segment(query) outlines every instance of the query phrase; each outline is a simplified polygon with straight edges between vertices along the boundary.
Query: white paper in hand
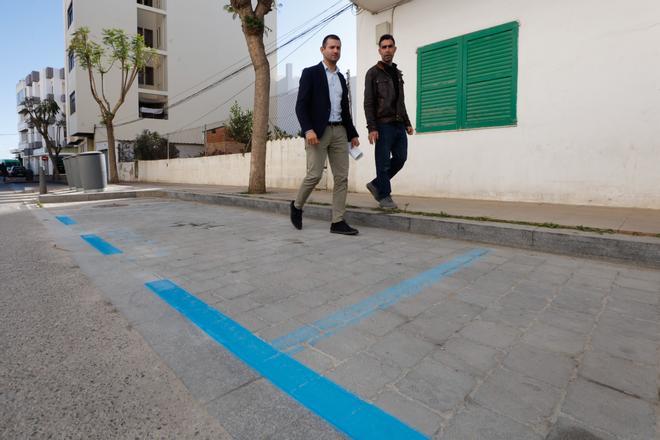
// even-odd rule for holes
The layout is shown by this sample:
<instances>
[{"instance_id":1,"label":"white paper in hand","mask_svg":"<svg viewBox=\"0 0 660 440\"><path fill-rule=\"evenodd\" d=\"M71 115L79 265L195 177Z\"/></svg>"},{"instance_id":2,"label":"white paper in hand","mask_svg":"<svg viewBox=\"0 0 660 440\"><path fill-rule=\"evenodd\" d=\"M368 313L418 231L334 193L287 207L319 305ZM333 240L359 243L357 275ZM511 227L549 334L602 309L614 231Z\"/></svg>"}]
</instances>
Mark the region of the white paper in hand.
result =
<instances>
[{"instance_id":1,"label":"white paper in hand","mask_svg":"<svg viewBox=\"0 0 660 440\"><path fill-rule=\"evenodd\" d=\"M348 151L351 156L354 160L358 160L363 156L363 152L361 151L359 147L352 147L351 143L349 141L348 146Z\"/></svg>"}]
</instances>

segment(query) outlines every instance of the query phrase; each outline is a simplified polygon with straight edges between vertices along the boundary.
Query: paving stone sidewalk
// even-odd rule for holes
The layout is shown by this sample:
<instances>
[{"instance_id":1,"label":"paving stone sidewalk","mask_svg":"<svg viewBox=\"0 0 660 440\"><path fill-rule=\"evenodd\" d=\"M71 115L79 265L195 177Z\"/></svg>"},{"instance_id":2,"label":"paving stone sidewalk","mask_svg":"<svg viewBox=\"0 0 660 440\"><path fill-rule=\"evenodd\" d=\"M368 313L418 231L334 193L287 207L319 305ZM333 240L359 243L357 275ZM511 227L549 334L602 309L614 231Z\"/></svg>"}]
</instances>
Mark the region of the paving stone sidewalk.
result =
<instances>
[{"instance_id":1,"label":"paving stone sidewalk","mask_svg":"<svg viewBox=\"0 0 660 440\"><path fill-rule=\"evenodd\" d=\"M292 357L433 439L651 439L660 437L658 394L660 366L660 271L498 247L488 247L485 255L434 284L314 344L306 344ZM303 231L294 231L286 217L257 211L159 199L140 199L55 205L35 211L60 244L70 251L81 267L171 367L196 398L235 438L342 438L342 434L272 386L144 288L145 282L164 277L231 317L266 341L273 341L482 246L470 243L363 227L357 238L329 234L327 222L306 219ZM79 239L82 233L95 233L123 251L121 255L103 256ZM78 223L69 227L59 223L53 215L69 215Z\"/></svg>"}]
</instances>

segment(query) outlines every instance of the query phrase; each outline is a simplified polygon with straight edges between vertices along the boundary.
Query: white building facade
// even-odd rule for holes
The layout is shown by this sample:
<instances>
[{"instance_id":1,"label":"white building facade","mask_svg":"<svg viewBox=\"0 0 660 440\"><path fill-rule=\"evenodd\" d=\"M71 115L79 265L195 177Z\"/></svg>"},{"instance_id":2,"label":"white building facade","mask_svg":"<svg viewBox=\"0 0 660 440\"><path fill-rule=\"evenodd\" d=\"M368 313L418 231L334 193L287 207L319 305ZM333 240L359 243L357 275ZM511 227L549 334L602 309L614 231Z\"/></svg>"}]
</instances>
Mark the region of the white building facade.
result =
<instances>
[{"instance_id":1,"label":"white building facade","mask_svg":"<svg viewBox=\"0 0 660 440\"><path fill-rule=\"evenodd\" d=\"M38 71L33 71L16 84L16 99L18 118L17 128L19 135L19 141L18 150L23 159L23 164L37 175L40 164L47 166L46 170L47 174L52 174L54 164L49 160L45 141L35 128L30 126L28 118L22 104L26 98L37 98L40 102L51 98L59 105L61 114L59 117L64 118L66 105L65 92L65 74L64 69L46 67ZM66 128L53 123L49 129L49 136L59 146L64 147L66 143ZM61 163L59 171L63 171ZM68 152L60 152L66 154Z\"/></svg>"},{"instance_id":2,"label":"white building facade","mask_svg":"<svg viewBox=\"0 0 660 440\"><path fill-rule=\"evenodd\" d=\"M103 29L114 28L122 29L130 36L140 33L144 37L146 44L156 50L157 56L134 83L115 118L115 135L117 143L129 142L146 129L165 135L173 142L188 146L197 145L203 150L203 128L206 124L226 119L235 100L244 108L252 108L254 75L239 20L223 9L223 3L215 0L178 1L172 0L115 0L111 2L100 0L64 0L65 43L68 48L74 31L82 26L90 28L90 38L100 43ZM80 67L74 57L67 54L66 80L68 109L67 116L70 139L81 144L83 150L107 150L107 137L105 127L100 124L100 111L90 92L88 73ZM112 104L117 101L119 90L119 72L114 70L106 78L106 92ZM265 39L267 43L275 37L275 13L270 13L266 25L272 30Z\"/></svg>"},{"instance_id":3,"label":"white building facade","mask_svg":"<svg viewBox=\"0 0 660 440\"><path fill-rule=\"evenodd\" d=\"M393 194L442 197L646 208L660 208L660 175L658 171L660 104L660 4L655 0L598 0L540 2L525 0L412 0L406 1L370 0L353 2L364 8L357 17L358 47L358 110L356 124L366 140L366 124L363 108L364 73L378 60L377 37L388 30L394 35L398 48L394 60L404 73L406 106L417 133L409 138L408 162L393 182ZM361 165L352 170L355 185L359 191L374 177L374 167ZM367 161L373 161L373 148L366 146Z\"/></svg>"}]
</instances>

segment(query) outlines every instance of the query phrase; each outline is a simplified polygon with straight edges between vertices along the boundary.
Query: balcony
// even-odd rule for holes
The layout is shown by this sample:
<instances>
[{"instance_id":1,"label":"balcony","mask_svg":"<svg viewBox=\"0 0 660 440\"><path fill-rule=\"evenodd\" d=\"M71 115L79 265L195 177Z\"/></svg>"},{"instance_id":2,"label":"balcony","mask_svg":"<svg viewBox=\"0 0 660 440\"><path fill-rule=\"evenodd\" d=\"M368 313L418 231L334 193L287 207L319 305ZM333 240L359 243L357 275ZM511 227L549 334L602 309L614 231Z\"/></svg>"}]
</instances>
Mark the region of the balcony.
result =
<instances>
[{"instance_id":1,"label":"balcony","mask_svg":"<svg viewBox=\"0 0 660 440\"><path fill-rule=\"evenodd\" d=\"M406 3L413 0L350 0L357 6L374 14L390 9L401 4Z\"/></svg>"},{"instance_id":2,"label":"balcony","mask_svg":"<svg viewBox=\"0 0 660 440\"><path fill-rule=\"evenodd\" d=\"M27 132L29 128L28 123L25 121L20 121L17 125L18 132Z\"/></svg>"},{"instance_id":3,"label":"balcony","mask_svg":"<svg viewBox=\"0 0 660 440\"><path fill-rule=\"evenodd\" d=\"M160 51L167 51L166 44L166 17L160 13L145 9L138 9L137 14L137 33L143 36L146 45Z\"/></svg>"},{"instance_id":4,"label":"balcony","mask_svg":"<svg viewBox=\"0 0 660 440\"><path fill-rule=\"evenodd\" d=\"M147 119L168 119L167 108L167 97L160 95L144 93L139 93L139 105L138 109L140 118Z\"/></svg>"},{"instance_id":5,"label":"balcony","mask_svg":"<svg viewBox=\"0 0 660 440\"><path fill-rule=\"evenodd\" d=\"M160 55L156 55L138 75L138 89L151 92L167 92L167 74L166 67L167 57Z\"/></svg>"},{"instance_id":6,"label":"balcony","mask_svg":"<svg viewBox=\"0 0 660 440\"><path fill-rule=\"evenodd\" d=\"M144 7L152 8L161 10L165 10L166 8L166 0L136 0L136 2L139 6Z\"/></svg>"}]
</instances>

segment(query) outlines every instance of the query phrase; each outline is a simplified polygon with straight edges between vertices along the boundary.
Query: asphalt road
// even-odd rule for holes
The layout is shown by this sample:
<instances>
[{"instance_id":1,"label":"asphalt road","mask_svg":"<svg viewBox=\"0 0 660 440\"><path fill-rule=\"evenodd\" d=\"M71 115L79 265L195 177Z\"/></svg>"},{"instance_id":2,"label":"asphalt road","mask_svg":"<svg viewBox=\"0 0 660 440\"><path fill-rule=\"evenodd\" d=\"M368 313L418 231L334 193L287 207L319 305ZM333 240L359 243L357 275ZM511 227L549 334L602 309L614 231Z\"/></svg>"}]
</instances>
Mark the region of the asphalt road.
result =
<instances>
[{"instance_id":1,"label":"asphalt road","mask_svg":"<svg viewBox=\"0 0 660 440\"><path fill-rule=\"evenodd\" d=\"M69 256L69 252L50 241L45 229L23 204L3 203L0 209L0 439L38 438L230 438L222 426L199 405L176 376L143 339L89 281Z\"/></svg>"}]
</instances>

